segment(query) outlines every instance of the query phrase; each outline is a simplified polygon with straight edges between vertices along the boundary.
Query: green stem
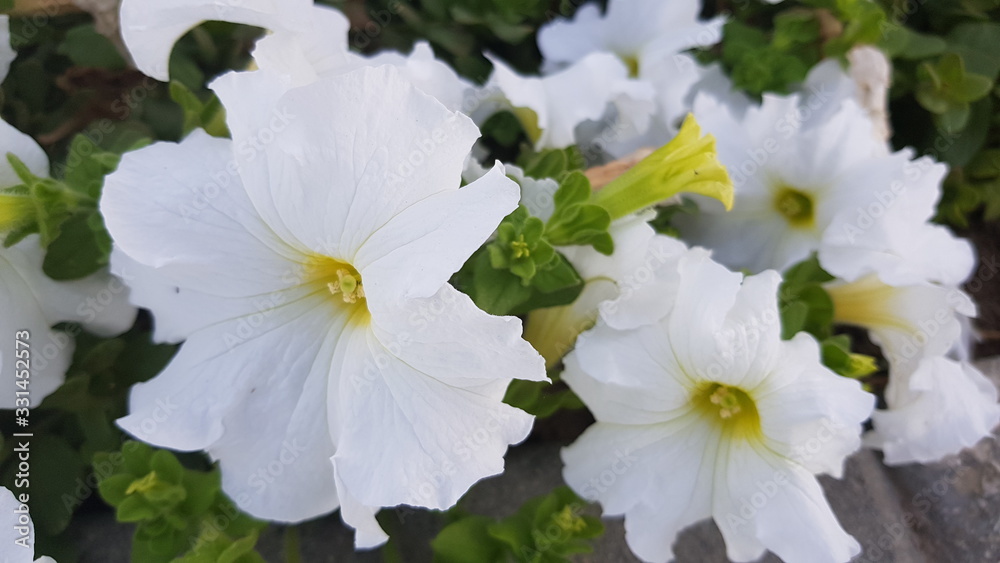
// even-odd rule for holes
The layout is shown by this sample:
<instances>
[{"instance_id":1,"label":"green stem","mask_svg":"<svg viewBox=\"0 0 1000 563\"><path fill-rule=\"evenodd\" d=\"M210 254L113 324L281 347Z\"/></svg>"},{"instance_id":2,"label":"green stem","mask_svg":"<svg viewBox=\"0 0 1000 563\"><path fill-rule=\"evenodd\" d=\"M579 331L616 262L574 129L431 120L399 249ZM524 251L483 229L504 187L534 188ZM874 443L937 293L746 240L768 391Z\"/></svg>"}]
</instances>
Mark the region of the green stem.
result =
<instances>
[{"instance_id":1,"label":"green stem","mask_svg":"<svg viewBox=\"0 0 1000 563\"><path fill-rule=\"evenodd\" d=\"M285 563L301 563L300 542L300 534L297 526L290 526L286 528L284 536L284 553Z\"/></svg>"}]
</instances>

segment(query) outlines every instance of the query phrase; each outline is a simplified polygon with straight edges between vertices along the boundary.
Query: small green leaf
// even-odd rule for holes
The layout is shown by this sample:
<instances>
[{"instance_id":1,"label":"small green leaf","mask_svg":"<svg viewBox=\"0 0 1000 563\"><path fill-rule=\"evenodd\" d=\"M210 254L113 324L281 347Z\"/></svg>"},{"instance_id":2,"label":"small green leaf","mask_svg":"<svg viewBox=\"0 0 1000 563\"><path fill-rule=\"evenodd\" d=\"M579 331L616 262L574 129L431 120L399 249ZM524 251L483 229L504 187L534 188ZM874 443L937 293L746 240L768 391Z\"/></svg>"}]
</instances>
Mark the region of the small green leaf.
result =
<instances>
[{"instance_id":1,"label":"small green leaf","mask_svg":"<svg viewBox=\"0 0 1000 563\"><path fill-rule=\"evenodd\" d=\"M431 542L431 546L434 552L434 563L491 563L504 561L504 547L487 531L494 519L484 516L470 516L461 519L445 527Z\"/></svg>"},{"instance_id":2,"label":"small green leaf","mask_svg":"<svg viewBox=\"0 0 1000 563\"><path fill-rule=\"evenodd\" d=\"M43 272L52 279L62 281L79 279L93 274L108 264L112 246L112 240L105 228L100 213L93 211L84 211L71 216L60 225L59 234L49 245L43 264Z\"/></svg>"},{"instance_id":3,"label":"small green leaf","mask_svg":"<svg viewBox=\"0 0 1000 563\"><path fill-rule=\"evenodd\" d=\"M90 67L98 67L116 70L124 69L126 65L125 61L108 38L98 33L92 23L85 23L70 29L66 34L65 38L58 48L58 53L68 56L75 66Z\"/></svg>"}]
</instances>

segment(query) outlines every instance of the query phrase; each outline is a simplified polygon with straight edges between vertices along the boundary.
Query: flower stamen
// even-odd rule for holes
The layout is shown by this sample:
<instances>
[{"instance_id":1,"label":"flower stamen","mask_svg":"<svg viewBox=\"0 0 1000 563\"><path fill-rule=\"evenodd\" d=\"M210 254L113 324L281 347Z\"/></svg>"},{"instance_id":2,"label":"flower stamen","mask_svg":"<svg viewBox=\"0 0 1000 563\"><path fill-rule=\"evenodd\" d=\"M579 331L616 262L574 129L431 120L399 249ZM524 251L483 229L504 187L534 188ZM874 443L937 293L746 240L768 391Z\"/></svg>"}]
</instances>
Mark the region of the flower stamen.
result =
<instances>
[{"instance_id":1,"label":"flower stamen","mask_svg":"<svg viewBox=\"0 0 1000 563\"><path fill-rule=\"evenodd\" d=\"M327 286L332 295L341 295L344 303L354 304L365 297L364 291L360 276L353 274L345 268L337 269L336 274L338 278L336 282L328 282Z\"/></svg>"}]
</instances>

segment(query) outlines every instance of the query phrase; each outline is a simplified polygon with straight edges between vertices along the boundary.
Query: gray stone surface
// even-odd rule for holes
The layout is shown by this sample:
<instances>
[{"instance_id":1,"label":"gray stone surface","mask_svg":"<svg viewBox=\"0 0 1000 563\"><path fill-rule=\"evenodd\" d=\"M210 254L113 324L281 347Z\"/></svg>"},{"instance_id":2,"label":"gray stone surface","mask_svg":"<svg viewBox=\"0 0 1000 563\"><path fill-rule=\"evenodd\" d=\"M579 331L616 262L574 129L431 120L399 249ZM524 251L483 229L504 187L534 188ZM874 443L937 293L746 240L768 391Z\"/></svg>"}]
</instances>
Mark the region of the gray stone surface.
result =
<instances>
[{"instance_id":1,"label":"gray stone surface","mask_svg":"<svg viewBox=\"0 0 1000 563\"><path fill-rule=\"evenodd\" d=\"M848 461L844 480L821 477L827 497L845 529L859 540L865 551L855 561L867 563L992 563L1000 561L1000 444L994 440L986 440L959 455L935 464L886 468L877 453L862 450ZM560 442L538 441L516 447L509 452L505 474L477 483L462 502L464 510L499 517L513 513L524 500L546 493L562 484L558 454ZM370 563L384 560L379 551L355 553L352 547L353 537L336 514L300 526L304 563ZM84 551L80 563L127 563L130 527L115 524L109 512L96 512L78 517L77 538ZM441 514L423 511L400 510L384 519L405 563L422 563L431 561L429 541L445 522ZM678 563L722 563L727 561L721 536L712 522L703 522L683 532L675 548ZM606 534L597 542L594 553L576 558L581 563L629 563L637 561L626 546L621 520L606 520ZM282 563L283 527L271 526L260 541L260 550L269 562ZM1000 385L1000 357L979 364ZM762 561L779 561L769 554Z\"/></svg>"}]
</instances>

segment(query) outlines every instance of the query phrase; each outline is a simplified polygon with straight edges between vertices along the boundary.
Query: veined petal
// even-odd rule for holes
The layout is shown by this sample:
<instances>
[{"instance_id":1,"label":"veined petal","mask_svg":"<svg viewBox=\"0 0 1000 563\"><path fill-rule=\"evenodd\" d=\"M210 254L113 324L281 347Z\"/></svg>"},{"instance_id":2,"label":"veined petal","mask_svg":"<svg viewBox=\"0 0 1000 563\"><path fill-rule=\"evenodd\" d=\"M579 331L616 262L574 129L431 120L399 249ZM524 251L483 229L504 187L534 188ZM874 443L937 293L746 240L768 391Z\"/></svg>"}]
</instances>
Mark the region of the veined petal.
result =
<instances>
[{"instance_id":1,"label":"veined petal","mask_svg":"<svg viewBox=\"0 0 1000 563\"><path fill-rule=\"evenodd\" d=\"M491 235L504 217L517 207L519 196L518 185L505 176L503 165L497 163L491 171L478 180L460 189L442 191L415 203L393 217L364 241L355 255L353 263L360 271L373 308L414 297L428 297L434 295L465 262Z\"/></svg>"},{"instance_id":2,"label":"veined petal","mask_svg":"<svg viewBox=\"0 0 1000 563\"><path fill-rule=\"evenodd\" d=\"M621 96L648 100L647 114L652 114L655 109L652 88L647 85L640 86L641 90L631 91L631 96L627 69L617 57L607 53L592 53L571 66L556 73L542 77L524 77L495 57L487 55L495 67L490 80L504 95L512 107L530 110L535 122L524 124L537 149L546 148L562 148L575 144L575 128L586 121L598 120L604 115L609 105ZM630 115L633 120L642 116Z\"/></svg>"},{"instance_id":3,"label":"veined petal","mask_svg":"<svg viewBox=\"0 0 1000 563\"><path fill-rule=\"evenodd\" d=\"M301 276L302 253L285 242L263 223L247 198L232 160L232 143L227 140L213 138L198 129L180 144L160 143L126 154L118 170L107 177L101 200L101 210L108 228L118 247L131 258L144 265L160 269L171 277L174 283L189 289L225 297L246 297L284 289Z\"/></svg>"},{"instance_id":4,"label":"veined petal","mask_svg":"<svg viewBox=\"0 0 1000 563\"><path fill-rule=\"evenodd\" d=\"M814 473L827 473L838 478L842 477L845 458L859 449L862 423L870 417L875 403L875 397L862 390L859 382L837 375L820 364L820 352L818 344L810 334L799 333L789 341L780 343L779 362L753 393L758 409L765 442L768 448Z\"/></svg>"},{"instance_id":5,"label":"veined petal","mask_svg":"<svg viewBox=\"0 0 1000 563\"><path fill-rule=\"evenodd\" d=\"M666 334L666 328L661 326L648 327L644 330L620 331L599 324L579 337L576 350L567 356L563 379L578 394L598 420L618 424L652 424L667 421L689 410L690 382L675 357Z\"/></svg>"},{"instance_id":6,"label":"veined petal","mask_svg":"<svg viewBox=\"0 0 1000 563\"><path fill-rule=\"evenodd\" d=\"M133 386L130 396L130 415L118 420L119 426L139 439L157 445L185 451L206 449L216 444L226 431L223 421L233 408L257 392L268 393L267 381L276 376L305 378L311 370L333 327L339 326L336 316L339 310L323 296L300 295L282 306L213 325L191 335L171 362L156 378Z\"/></svg>"},{"instance_id":7,"label":"veined petal","mask_svg":"<svg viewBox=\"0 0 1000 563\"><path fill-rule=\"evenodd\" d=\"M503 471L503 455L509 445L522 441L531 430L532 416L502 403L503 388L488 380L462 384L457 380L445 382L403 361L394 350L404 346L400 341L385 343L370 332L366 338L353 337L339 388L339 408L343 414L338 428L333 430L339 437L334 463L344 484L361 504L367 506L393 506L401 503L439 509L450 507L478 480ZM378 444L378 456L372 449L372 443Z\"/></svg>"},{"instance_id":8,"label":"veined petal","mask_svg":"<svg viewBox=\"0 0 1000 563\"><path fill-rule=\"evenodd\" d=\"M678 267L681 275L673 311L667 321L669 328L669 342L678 362L690 376L705 380L736 383L740 378L726 379L731 376L732 360L723 340L726 317L736 300L742 281L742 275L730 271L710 259L708 253L701 249L697 249L681 259Z\"/></svg>"},{"instance_id":9,"label":"veined petal","mask_svg":"<svg viewBox=\"0 0 1000 563\"><path fill-rule=\"evenodd\" d=\"M284 92L274 76L261 72L227 74L211 85L227 108L241 174L250 199L272 229L321 254L351 262L366 239L407 208L433 194L458 189L466 156L479 131L465 115L448 111L439 101L414 89L394 67L384 66L376 68L362 68ZM414 116L404 121L397 116ZM343 112L346 106L356 111Z\"/></svg>"},{"instance_id":10,"label":"veined petal","mask_svg":"<svg viewBox=\"0 0 1000 563\"><path fill-rule=\"evenodd\" d=\"M220 462L223 490L247 513L264 519L288 522L298 522L330 512L339 506L331 460L336 450L335 437L330 434L327 420L337 417L336 404L328 400L330 384L336 385L341 367L337 360L342 357L338 348L348 346L343 332L354 329L347 315L335 316L320 303L312 302L317 311L305 313L306 303L296 308L303 316L293 320L297 328L296 341L285 348L271 348L265 352L277 357L275 361L260 364L244 363L243 381L231 381L231 393L236 396L222 418L223 433L208 449L209 454ZM253 345L273 345L268 335L262 335ZM274 328L280 332L290 332L290 326ZM260 367L248 373L248 366ZM201 377L209 376L202 370Z\"/></svg>"},{"instance_id":11,"label":"veined petal","mask_svg":"<svg viewBox=\"0 0 1000 563\"><path fill-rule=\"evenodd\" d=\"M751 561L760 557L765 547L789 563L845 563L861 551L859 543L843 530L829 506L815 477L803 468L788 464L768 451L753 447L747 443L735 443L729 446L723 471L718 474L717 490L729 490L729 495L717 495L714 500L713 515L726 541L729 558L735 561Z\"/></svg>"},{"instance_id":12,"label":"veined petal","mask_svg":"<svg viewBox=\"0 0 1000 563\"><path fill-rule=\"evenodd\" d=\"M269 309L278 304L274 301L285 299L281 292L254 298L224 298L184 287L172 281L172 277L161 269L146 266L132 259L117 246L112 249L110 270L128 285L128 299L131 304L153 311L153 341L164 343L179 343L195 332L216 323Z\"/></svg>"},{"instance_id":13,"label":"veined petal","mask_svg":"<svg viewBox=\"0 0 1000 563\"><path fill-rule=\"evenodd\" d=\"M401 309L383 315L373 314L371 329L380 343L408 366L444 383L459 387L479 387L481 392L500 401L512 379L546 381L546 376L541 357L521 337L522 329L520 319L512 316L493 316L479 309L467 295L446 284L431 297L407 300ZM441 353L446 345L448 354Z\"/></svg>"}]
</instances>

